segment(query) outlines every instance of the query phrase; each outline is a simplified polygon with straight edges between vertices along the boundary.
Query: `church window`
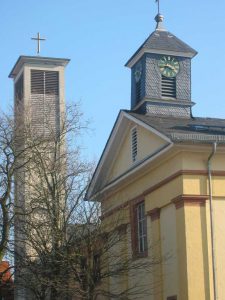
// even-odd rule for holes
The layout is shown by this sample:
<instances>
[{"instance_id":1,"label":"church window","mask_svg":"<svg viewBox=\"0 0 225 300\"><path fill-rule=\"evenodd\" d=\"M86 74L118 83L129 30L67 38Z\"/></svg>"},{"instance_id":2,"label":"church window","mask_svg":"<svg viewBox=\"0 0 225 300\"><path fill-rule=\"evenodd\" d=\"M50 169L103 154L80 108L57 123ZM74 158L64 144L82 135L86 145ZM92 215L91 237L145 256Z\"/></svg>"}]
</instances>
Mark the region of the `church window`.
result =
<instances>
[{"instance_id":1,"label":"church window","mask_svg":"<svg viewBox=\"0 0 225 300\"><path fill-rule=\"evenodd\" d=\"M145 214L145 204L143 201L136 206L136 215L137 225L136 223L137 229L136 227L137 233L137 248L139 254L143 253L147 251L147 222Z\"/></svg>"},{"instance_id":2,"label":"church window","mask_svg":"<svg viewBox=\"0 0 225 300\"><path fill-rule=\"evenodd\" d=\"M138 150L137 137L137 129L135 126L133 129L132 127L131 134L131 146L132 160L134 163L137 159Z\"/></svg>"},{"instance_id":3,"label":"church window","mask_svg":"<svg viewBox=\"0 0 225 300\"><path fill-rule=\"evenodd\" d=\"M31 70L31 93L34 94L41 94L58 95L59 93L59 73L56 71L51 71L35 70Z\"/></svg>"},{"instance_id":4,"label":"church window","mask_svg":"<svg viewBox=\"0 0 225 300\"><path fill-rule=\"evenodd\" d=\"M169 98L176 98L176 77L169 77L171 78L162 75L161 82L161 93L162 97Z\"/></svg>"}]
</instances>

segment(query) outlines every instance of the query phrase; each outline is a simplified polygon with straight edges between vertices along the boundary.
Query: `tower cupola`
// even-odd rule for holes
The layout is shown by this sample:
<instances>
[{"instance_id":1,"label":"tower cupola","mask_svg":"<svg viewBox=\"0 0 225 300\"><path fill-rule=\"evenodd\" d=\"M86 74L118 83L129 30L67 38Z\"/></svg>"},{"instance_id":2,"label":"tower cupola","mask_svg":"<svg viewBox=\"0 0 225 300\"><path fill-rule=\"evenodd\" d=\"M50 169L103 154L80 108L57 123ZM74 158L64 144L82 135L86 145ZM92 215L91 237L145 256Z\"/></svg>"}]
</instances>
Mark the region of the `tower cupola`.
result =
<instances>
[{"instance_id":1,"label":"tower cupola","mask_svg":"<svg viewBox=\"0 0 225 300\"><path fill-rule=\"evenodd\" d=\"M128 61L125 65L131 69L131 110L138 111L147 114L186 117L191 117L191 108L194 104L191 99L191 60L197 53L196 51L164 28L164 17L159 12L155 18L156 23L156 28Z\"/></svg>"}]
</instances>

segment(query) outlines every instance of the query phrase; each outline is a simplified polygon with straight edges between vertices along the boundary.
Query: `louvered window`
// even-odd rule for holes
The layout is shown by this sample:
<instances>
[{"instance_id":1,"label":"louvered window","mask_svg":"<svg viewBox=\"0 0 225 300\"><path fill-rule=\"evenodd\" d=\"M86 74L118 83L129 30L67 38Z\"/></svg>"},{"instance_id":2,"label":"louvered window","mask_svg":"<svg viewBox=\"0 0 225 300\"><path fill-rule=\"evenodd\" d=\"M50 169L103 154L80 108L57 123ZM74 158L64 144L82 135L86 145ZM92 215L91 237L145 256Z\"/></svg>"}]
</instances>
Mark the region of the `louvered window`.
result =
<instances>
[{"instance_id":1,"label":"louvered window","mask_svg":"<svg viewBox=\"0 0 225 300\"><path fill-rule=\"evenodd\" d=\"M137 83L136 81L136 102L138 102L140 100L141 96L141 81L140 79Z\"/></svg>"},{"instance_id":2,"label":"louvered window","mask_svg":"<svg viewBox=\"0 0 225 300\"><path fill-rule=\"evenodd\" d=\"M169 78L162 75L161 84L161 91L162 97L171 98L176 98L176 78L174 77Z\"/></svg>"},{"instance_id":3,"label":"louvered window","mask_svg":"<svg viewBox=\"0 0 225 300\"><path fill-rule=\"evenodd\" d=\"M22 74L17 81L15 85L15 96L16 102L18 102L22 100L23 98L23 74Z\"/></svg>"},{"instance_id":4,"label":"louvered window","mask_svg":"<svg viewBox=\"0 0 225 300\"><path fill-rule=\"evenodd\" d=\"M31 70L31 93L34 94L41 94L58 95L59 93L59 75L57 71L49 71L35 70Z\"/></svg>"},{"instance_id":5,"label":"louvered window","mask_svg":"<svg viewBox=\"0 0 225 300\"><path fill-rule=\"evenodd\" d=\"M131 131L131 148L132 156L132 160L134 163L137 159L138 150L137 146L138 148L137 141L137 129L135 126Z\"/></svg>"}]
</instances>

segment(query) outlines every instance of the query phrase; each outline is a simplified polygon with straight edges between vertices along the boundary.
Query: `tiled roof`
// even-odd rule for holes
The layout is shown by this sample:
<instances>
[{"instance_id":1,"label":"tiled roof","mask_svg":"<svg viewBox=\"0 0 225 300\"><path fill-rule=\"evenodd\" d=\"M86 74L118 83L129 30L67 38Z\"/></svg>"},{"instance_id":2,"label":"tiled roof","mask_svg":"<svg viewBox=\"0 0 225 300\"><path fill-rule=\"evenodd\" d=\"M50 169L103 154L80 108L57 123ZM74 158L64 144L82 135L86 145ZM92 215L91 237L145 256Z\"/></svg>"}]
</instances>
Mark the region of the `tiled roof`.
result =
<instances>
[{"instance_id":1,"label":"tiled roof","mask_svg":"<svg viewBox=\"0 0 225 300\"><path fill-rule=\"evenodd\" d=\"M161 30L155 30L145 41L135 53L129 60L126 64L127 66L131 60L143 49L147 51L148 50L154 52L154 50L167 51L171 51L173 52L182 53L185 57L185 53L190 55L190 53L192 57L196 55L197 51L195 50L171 33L167 31Z\"/></svg>"},{"instance_id":2,"label":"tiled roof","mask_svg":"<svg viewBox=\"0 0 225 300\"><path fill-rule=\"evenodd\" d=\"M187 141L194 142L206 142L219 141L225 144L225 119L209 118L202 118L198 117L186 118L158 117L147 115L140 114L129 111L125 111L132 116L150 126L171 139L172 141L177 142Z\"/></svg>"},{"instance_id":3,"label":"tiled roof","mask_svg":"<svg viewBox=\"0 0 225 300\"><path fill-rule=\"evenodd\" d=\"M164 31L156 30L148 37L141 47L152 49L164 50L168 50L178 52L185 52L183 53L190 52L194 54L198 53L195 50L179 39L171 33L167 31Z\"/></svg>"}]
</instances>

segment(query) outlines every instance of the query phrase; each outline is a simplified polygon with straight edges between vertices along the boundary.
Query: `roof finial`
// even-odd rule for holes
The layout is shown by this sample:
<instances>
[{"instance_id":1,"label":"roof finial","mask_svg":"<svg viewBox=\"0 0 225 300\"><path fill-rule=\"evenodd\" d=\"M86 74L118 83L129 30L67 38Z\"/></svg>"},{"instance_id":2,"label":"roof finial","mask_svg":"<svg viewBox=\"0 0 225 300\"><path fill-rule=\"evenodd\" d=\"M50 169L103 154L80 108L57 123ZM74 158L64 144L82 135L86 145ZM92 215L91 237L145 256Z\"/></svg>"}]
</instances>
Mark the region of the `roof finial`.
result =
<instances>
[{"instance_id":1,"label":"roof finial","mask_svg":"<svg viewBox=\"0 0 225 300\"><path fill-rule=\"evenodd\" d=\"M160 0L155 0L155 1L158 5L158 14L160 14Z\"/></svg>"},{"instance_id":2,"label":"roof finial","mask_svg":"<svg viewBox=\"0 0 225 300\"><path fill-rule=\"evenodd\" d=\"M158 5L158 13L155 18L155 20L157 23L156 30L165 30L163 24L164 17L160 12L160 0L155 0L155 1Z\"/></svg>"}]
</instances>

